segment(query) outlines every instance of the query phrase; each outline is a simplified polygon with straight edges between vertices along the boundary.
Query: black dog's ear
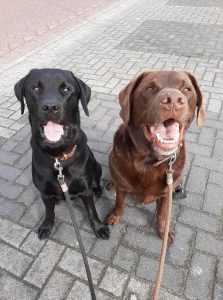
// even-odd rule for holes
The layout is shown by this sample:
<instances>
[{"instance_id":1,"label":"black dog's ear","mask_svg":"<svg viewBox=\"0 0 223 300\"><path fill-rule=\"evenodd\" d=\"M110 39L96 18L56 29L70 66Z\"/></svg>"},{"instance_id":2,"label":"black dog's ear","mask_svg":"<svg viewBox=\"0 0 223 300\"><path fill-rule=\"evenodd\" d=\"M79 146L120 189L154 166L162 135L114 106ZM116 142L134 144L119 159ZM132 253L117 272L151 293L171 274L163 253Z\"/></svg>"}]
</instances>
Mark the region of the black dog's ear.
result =
<instances>
[{"instance_id":1,"label":"black dog's ear","mask_svg":"<svg viewBox=\"0 0 223 300\"><path fill-rule=\"evenodd\" d=\"M25 77L24 77L15 84L14 89L15 94L18 100L20 101L21 105L21 114L25 113L24 112L25 107L24 98L24 83L27 77L26 75Z\"/></svg>"},{"instance_id":2,"label":"black dog's ear","mask_svg":"<svg viewBox=\"0 0 223 300\"><path fill-rule=\"evenodd\" d=\"M72 75L77 85L79 91L79 95L81 102L83 108L86 115L89 116L89 112L87 107L88 103L90 100L91 95L91 91L90 87L81 80L79 78L75 77L73 73L71 72Z\"/></svg>"}]
</instances>

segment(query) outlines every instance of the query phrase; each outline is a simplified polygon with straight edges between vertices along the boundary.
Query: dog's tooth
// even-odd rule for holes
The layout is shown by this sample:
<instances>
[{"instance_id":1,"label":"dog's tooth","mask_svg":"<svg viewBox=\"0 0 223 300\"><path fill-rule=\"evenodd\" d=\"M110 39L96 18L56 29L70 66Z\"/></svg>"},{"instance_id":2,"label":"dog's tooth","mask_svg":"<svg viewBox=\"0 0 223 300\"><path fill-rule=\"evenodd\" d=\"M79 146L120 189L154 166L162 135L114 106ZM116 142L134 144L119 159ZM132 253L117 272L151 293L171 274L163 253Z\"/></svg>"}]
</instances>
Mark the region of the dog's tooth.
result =
<instances>
[{"instance_id":1,"label":"dog's tooth","mask_svg":"<svg viewBox=\"0 0 223 300\"><path fill-rule=\"evenodd\" d=\"M160 141L161 139L161 137L159 133L156 133L157 140Z\"/></svg>"}]
</instances>

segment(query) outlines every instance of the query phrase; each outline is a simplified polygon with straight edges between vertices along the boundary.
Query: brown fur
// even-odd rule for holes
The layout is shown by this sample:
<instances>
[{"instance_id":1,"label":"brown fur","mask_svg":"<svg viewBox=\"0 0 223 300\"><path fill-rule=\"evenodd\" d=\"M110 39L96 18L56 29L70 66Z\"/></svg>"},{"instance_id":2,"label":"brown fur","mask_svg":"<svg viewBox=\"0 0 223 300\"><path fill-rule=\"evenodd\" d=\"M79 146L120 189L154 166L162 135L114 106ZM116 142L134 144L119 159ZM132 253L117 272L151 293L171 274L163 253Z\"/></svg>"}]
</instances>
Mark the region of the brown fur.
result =
<instances>
[{"instance_id":1,"label":"brown fur","mask_svg":"<svg viewBox=\"0 0 223 300\"><path fill-rule=\"evenodd\" d=\"M146 139L143 129L143 125L156 126L169 118L174 118L181 124L182 132L177 159L173 165L174 173L174 188L181 180L181 176L185 162L185 154L184 129L187 129L192 121L197 109L197 123L200 127L205 115L203 105L201 92L193 75L186 72L162 71L148 72L143 73L129 83L119 94L119 100L121 107L120 115L124 122L117 131L114 137L113 149L110 154L109 160L109 164L112 181L116 190L116 203L114 208L107 218L107 224L116 224L119 222L124 210L125 202L125 197L127 193L131 194L136 200L142 203L150 203L156 200L157 208L157 226L160 237L163 238L166 218L167 200L167 192L166 175L167 163L162 163L158 166L153 166L153 163L163 158L163 156L156 152L151 142ZM167 99L167 95L170 95L171 99L181 99L183 105L178 105L176 100L170 108L169 104L162 104L163 99ZM173 230L171 229L169 233L169 241L173 242ZM190 87L190 91L185 90L185 86Z\"/></svg>"}]
</instances>

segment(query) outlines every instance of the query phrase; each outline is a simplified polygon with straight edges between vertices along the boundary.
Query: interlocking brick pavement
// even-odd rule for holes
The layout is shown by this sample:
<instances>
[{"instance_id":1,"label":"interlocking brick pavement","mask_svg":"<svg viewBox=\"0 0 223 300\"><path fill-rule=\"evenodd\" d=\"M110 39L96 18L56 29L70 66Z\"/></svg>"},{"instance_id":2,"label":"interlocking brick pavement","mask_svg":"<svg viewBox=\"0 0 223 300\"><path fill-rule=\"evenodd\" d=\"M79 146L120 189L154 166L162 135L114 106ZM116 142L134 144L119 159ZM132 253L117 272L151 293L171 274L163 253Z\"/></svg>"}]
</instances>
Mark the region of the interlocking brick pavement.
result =
<instances>
[{"instance_id":1,"label":"interlocking brick pavement","mask_svg":"<svg viewBox=\"0 0 223 300\"><path fill-rule=\"evenodd\" d=\"M25 75L31 68L54 67L70 69L92 87L92 98L89 104L90 115L88 119L81 110L82 126L88 137L89 144L103 168L103 183L109 178L108 157L114 134L120 123L117 94L134 76L145 70L155 69L186 70L194 73L198 80L202 90L207 113L206 121L200 130L194 122L186 135L188 153L184 181L188 194L187 199L174 201L172 219L176 234L175 244L168 249L163 283L159 299L172 300L223 300L223 163L221 154L223 149L223 115L222 111L223 89L223 63L221 46L222 42L223 9L221 1L169 0L118 0L107 6L112 2L99 0L96 6L100 11L94 11L94 16L84 16L85 20L74 25L73 20L67 21L63 33L47 36L43 45L37 39L32 51L24 53L3 67L0 76L0 167L0 300L19 299L25 300L36 299L90 299L85 273L77 242L72 229L69 213L65 202L56 207L56 217L55 226L48 241L38 241L35 231L44 215L44 208L38 192L31 181L31 155L29 142L30 130L26 114L21 117L19 105L13 93L13 87L16 81ZM74 205L77 218L93 274L97 298L103 300L147 300L151 299L155 275L159 257L161 242L157 235L154 222L155 204L140 206L129 197L121 223L111 228L111 238L107 241L98 240L93 233L81 203L77 200ZM114 193L104 190L104 195L95 202L100 215L103 220L114 203ZM87 2L83 1L75 6L84 10ZM41 1L35 15L43 8L45 2ZM179 39L183 34L184 38L179 49ZM201 46L203 50L198 55L196 50ZM14 6L17 10L16 16L19 16L19 6ZM74 13L70 11L65 20ZM13 8L13 3L6 3ZM57 20L54 15L52 22ZM60 31L59 26L55 30Z\"/></svg>"},{"instance_id":2,"label":"interlocking brick pavement","mask_svg":"<svg viewBox=\"0 0 223 300\"><path fill-rule=\"evenodd\" d=\"M0 37L0 64L6 64L22 56L30 50L52 37L94 15L99 11L115 1L107 0L99 0L93 1L85 0L81 1L73 0L64 0L63 2L56 0L44 0L40 1L36 0L31 0L25 1L19 0L13 1L1 0Z\"/></svg>"}]
</instances>

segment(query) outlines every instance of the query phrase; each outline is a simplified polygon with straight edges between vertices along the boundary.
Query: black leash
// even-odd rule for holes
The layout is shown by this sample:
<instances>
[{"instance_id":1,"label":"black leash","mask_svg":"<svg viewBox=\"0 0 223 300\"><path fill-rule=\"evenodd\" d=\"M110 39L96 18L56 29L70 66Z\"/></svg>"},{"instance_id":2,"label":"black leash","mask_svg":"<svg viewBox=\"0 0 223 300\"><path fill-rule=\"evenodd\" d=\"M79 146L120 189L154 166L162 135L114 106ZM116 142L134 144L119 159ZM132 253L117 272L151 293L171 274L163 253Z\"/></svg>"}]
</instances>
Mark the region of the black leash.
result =
<instances>
[{"instance_id":1,"label":"black leash","mask_svg":"<svg viewBox=\"0 0 223 300\"><path fill-rule=\"evenodd\" d=\"M68 187L64 179L64 176L62 172L63 168L61 165L60 161L57 159L55 159L54 167L59 173L57 177L58 180L67 202L73 225L80 248L84 263L88 280L88 283L91 295L92 300L96 300L96 297L94 288L91 274L86 254L81 237L78 227L73 208L72 207L72 202L68 191Z\"/></svg>"}]
</instances>

